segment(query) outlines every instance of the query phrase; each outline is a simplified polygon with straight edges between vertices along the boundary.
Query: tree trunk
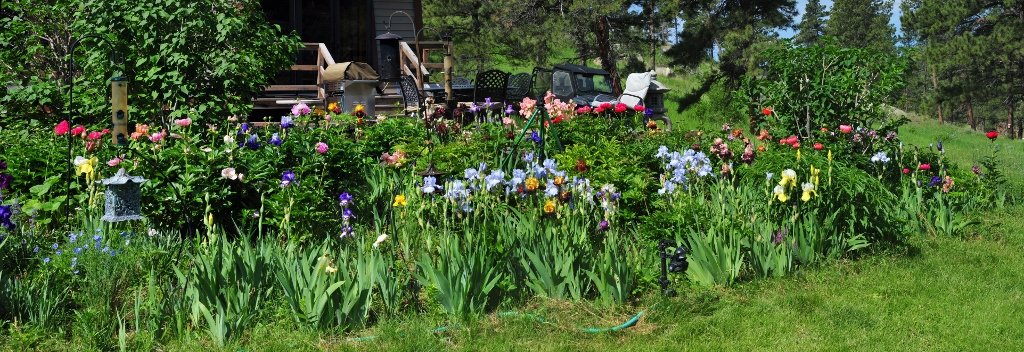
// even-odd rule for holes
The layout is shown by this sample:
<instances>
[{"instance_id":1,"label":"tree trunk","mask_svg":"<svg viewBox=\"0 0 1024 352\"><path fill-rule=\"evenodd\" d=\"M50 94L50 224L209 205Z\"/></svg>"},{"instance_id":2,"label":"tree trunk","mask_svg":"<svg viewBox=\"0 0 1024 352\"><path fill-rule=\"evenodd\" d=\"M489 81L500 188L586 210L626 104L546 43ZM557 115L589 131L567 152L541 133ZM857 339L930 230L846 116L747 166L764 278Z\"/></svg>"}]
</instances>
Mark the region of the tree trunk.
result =
<instances>
[{"instance_id":1,"label":"tree trunk","mask_svg":"<svg viewBox=\"0 0 1024 352\"><path fill-rule=\"evenodd\" d=\"M1008 136L1015 136L1014 119L1014 113L1015 103L1011 98L1008 110L1008 115L1007 126Z\"/></svg>"},{"instance_id":2,"label":"tree trunk","mask_svg":"<svg viewBox=\"0 0 1024 352\"><path fill-rule=\"evenodd\" d=\"M972 129L972 130L976 130L977 125L976 122L974 114L973 107L972 99L968 96L966 103L967 105L968 123Z\"/></svg>"},{"instance_id":3,"label":"tree trunk","mask_svg":"<svg viewBox=\"0 0 1024 352\"><path fill-rule=\"evenodd\" d=\"M610 41L610 25L606 16L602 16L597 19L595 27L595 31L598 47L598 55L601 61L602 68L610 73L612 89L615 96L619 95L622 91L616 59Z\"/></svg>"},{"instance_id":4,"label":"tree trunk","mask_svg":"<svg viewBox=\"0 0 1024 352\"><path fill-rule=\"evenodd\" d=\"M941 101L937 99L936 103L937 115L938 120L939 124L943 124L944 120L942 112ZM934 68L931 71L931 76L933 85L933 89L938 95L938 86L937 75Z\"/></svg>"}]
</instances>

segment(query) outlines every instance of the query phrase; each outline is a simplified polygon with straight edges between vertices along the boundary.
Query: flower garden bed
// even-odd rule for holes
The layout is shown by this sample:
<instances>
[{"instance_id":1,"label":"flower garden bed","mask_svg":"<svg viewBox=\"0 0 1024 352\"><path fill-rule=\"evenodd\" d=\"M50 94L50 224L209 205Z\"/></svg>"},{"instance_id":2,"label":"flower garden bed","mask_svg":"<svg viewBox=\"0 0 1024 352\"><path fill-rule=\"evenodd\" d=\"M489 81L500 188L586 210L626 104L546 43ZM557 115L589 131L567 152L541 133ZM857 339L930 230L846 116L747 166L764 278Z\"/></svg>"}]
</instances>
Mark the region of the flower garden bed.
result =
<instances>
[{"instance_id":1,"label":"flower garden bed","mask_svg":"<svg viewBox=\"0 0 1024 352\"><path fill-rule=\"evenodd\" d=\"M184 117L159 128L157 122L138 125L127 146L112 146L105 130L83 126L26 124L0 129L0 138L25 142L0 148L5 162L0 166L3 303L3 319L45 326L74 325L72 334L99 348L112 348L129 334L152 330L153 341L200 333L221 346L241 336L275 310L287 313L297 325L316 331L356 330L382 320L426 310L441 310L457 321L540 297L617 307L659 292L659 241L687 248L687 271L669 277L671 287L728 285L761 277L783 276L797 269L900 243L917 232L958 235L968 223L960 210L1004 201L991 185L999 174L993 163L967 171L945 162L941 143L926 150L902 145L894 126L820 125L802 135L771 124L775 111L764 107L759 124L745 130L727 125L717 130L664 132L645 122L644 107L608 106L590 110L549 99L543 102L524 100L516 110L482 106L454 112L455 120L446 120L442 111L428 111L426 118L390 117L366 125L365 117L297 106L279 125L256 126L239 120L202 125ZM122 169L150 180L142 186L142 222L106 224L98 220L103 211L103 190L95 181ZM75 173L67 175L70 158Z\"/></svg>"}]
</instances>

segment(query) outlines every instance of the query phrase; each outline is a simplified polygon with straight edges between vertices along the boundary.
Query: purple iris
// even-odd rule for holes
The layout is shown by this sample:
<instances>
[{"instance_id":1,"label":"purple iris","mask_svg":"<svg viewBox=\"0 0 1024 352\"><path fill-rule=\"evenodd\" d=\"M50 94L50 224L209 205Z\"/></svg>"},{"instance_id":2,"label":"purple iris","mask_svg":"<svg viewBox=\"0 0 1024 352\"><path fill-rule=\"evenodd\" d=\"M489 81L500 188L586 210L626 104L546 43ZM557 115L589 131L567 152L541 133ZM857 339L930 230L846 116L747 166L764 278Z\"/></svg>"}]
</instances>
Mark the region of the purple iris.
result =
<instances>
[{"instance_id":1,"label":"purple iris","mask_svg":"<svg viewBox=\"0 0 1024 352\"><path fill-rule=\"evenodd\" d=\"M4 160L0 160L0 171L6 170L8 167L8 165L6 161Z\"/></svg>"},{"instance_id":2,"label":"purple iris","mask_svg":"<svg viewBox=\"0 0 1024 352\"><path fill-rule=\"evenodd\" d=\"M599 224L598 226L598 230L601 231L606 231L608 230L610 226L608 221L606 220L602 220Z\"/></svg>"},{"instance_id":3,"label":"purple iris","mask_svg":"<svg viewBox=\"0 0 1024 352\"><path fill-rule=\"evenodd\" d=\"M248 138L244 144L248 149L254 150L259 149L260 145L258 141L257 136L254 134Z\"/></svg>"},{"instance_id":4,"label":"purple iris","mask_svg":"<svg viewBox=\"0 0 1024 352\"><path fill-rule=\"evenodd\" d=\"M13 176L10 174L2 173L4 174L0 174L0 190L6 189L9 188L10 184L13 180Z\"/></svg>"},{"instance_id":5,"label":"purple iris","mask_svg":"<svg viewBox=\"0 0 1024 352\"><path fill-rule=\"evenodd\" d=\"M248 133L250 127L248 123L242 123L241 126L241 133Z\"/></svg>"},{"instance_id":6,"label":"purple iris","mask_svg":"<svg viewBox=\"0 0 1024 352\"><path fill-rule=\"evenodd\" d=\"M774 245L778 245L782 243L784 239L784 238L788 233L788 228L781 228L773 234L772 239L772 241Z\"/></svg>"},{"instance_id":7,"label":"purple iris","mask_svg":"<svg viewBox=\"0 0 1024 352\"><path fill-rule=\"evenodd\" d=\"M515 111L513 108L512 104L508 104L506 109L505 111L506 115L511 115L515 113Z\"/></svg>"},{"instance_id":8,"label":"purple iris","mask_svg":"<svg viewBox=\"0 0 1024 352\"><path fill-rule=\"evenodd\" d=\"M339 198L339 203L342 207L346 207L351 204L353 198L349 193L345 192L344 192L339 195L338 200Z\"/></svg>"},{"instance_id":9,"label":"purple iris","mask_svg":"<svg viewBox=\"0 0 1024 352\"><path fill-rule=\"evenodd\" d=\"M531 138L535 143L539 143L541 142L541 138L538 132L536 131L532 131L531 134Z\"/></svg>"},{"instance_id":10,"label":"purple iris","mask_svg":"<svg viewBox=\"0 0 1024 352\"><path fill-rule=\"evenodd\" d=\"M654 111L650 108L646 108L644 111L644 115L646 118L650 118L654 115Z\"/></svg>"},{"instance_id":11,"label":"purple iris","mask_svg":"<svg viewBox=\"0 0 1024 352\"><path fill-rule=\"evenodd\" d=\"M343 219L347 221L353 217L354 217L353 213L351 209L352 208L345 208L342 214Z\"/></svg>"},{"instance_id":12,"label":"purple iris","mask_svg":"<svg viewBox=\"0 0 1024 352\"><path fill-rule=\"evenodd\" d=\"M281 180L281 187L287 187L294 183L296 179L296 176L294 172L290 170L286 170L282 175Z\"/></svg>"},{"instance_id":13,"label":"purple iris","mask_svg":"<svg viewBox=\"0 0 1024 352\"><path fill-rule=\"evenodd\" d=\"M289 128L294 127L293 117L289 115L285 116L282 116L281 121L281 127L285 129Z\"/></svg>"},{"instance_id":14,"label":"purple iris","mask_svg":"<svg viewBox=\"0 0 1024 352\"><path fill-rule=\"evenodd\" d=\"M280 137L278 133L273 133L271 140L270 138L270 143L275 146L280 146L283 144L283 140Z\"/></svg>"},{"instance_id":15,"label":"purple iris","mask_svg":"<svg viewBox=\"0 0 1024 352\"><path fill-rule=\"evenodd\" d=\"M934 187L942 183L942 179L938 176L933 176L931 179L930 183L927 185L930 187Z\"/></svg>"},{"instance_id":16,"label":"purple iris","mask_svg":"<svg viewBox=\"0 0 1024 352\"><path fill-rule=\"evenodd\" d=\"M0 225L6 228L10 231L13 231L15 226L11 220L13 213L10 206L0 206Z\"/></svg>"},{"instance_id":17,"label":"purple iris","mask_svg":"<svg viewBox=\"0 0 1024 352\"><path fill-rule=\"evenodd\" d=\"M469 111L475 113L479 111L480 110L480 106L475 103L471 103L470 108L469 106Z\"/></svg>"}]
</instances>

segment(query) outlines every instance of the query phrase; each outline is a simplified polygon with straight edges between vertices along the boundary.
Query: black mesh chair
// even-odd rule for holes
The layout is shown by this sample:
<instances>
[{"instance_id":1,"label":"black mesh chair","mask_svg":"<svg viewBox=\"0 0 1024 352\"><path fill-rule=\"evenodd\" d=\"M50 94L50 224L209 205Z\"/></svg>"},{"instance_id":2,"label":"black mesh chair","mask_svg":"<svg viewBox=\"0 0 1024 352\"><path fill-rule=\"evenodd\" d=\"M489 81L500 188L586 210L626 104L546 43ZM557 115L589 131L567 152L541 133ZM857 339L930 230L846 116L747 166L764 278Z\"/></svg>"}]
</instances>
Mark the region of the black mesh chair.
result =
<instances>
[{"instance_id":1,"label":"black mesh chair","mask_svg":"<svg viewBox=\"0 0 1024 352\"><path fill-rule=\"evenodd\" d=\"M497 70L489 70L478 74L475 81L474 98L474 102L483 102L488 98L495 103L504 103L507 99L507 89L509 78L509 74L505 72Z\"/></svg>"},{"instance_id":2,"label":"black mesh chair","mask_svg":"<svg viewBox=\"0 0 1024 352\"><path fill-rule=\"evenodd\" d=\"M403 75L400 82L400 87L406 114L415 113L421 110L424 105L414 77L409 75Z\"/></svg>"},{"instance_id":3,"label":"black mesh chair","mask_svg":"<svg viewBox=\"0 0 1024 352\"><path fill-rule=\"evenodd\" d=\"M507 99L511 102L518 102L529 95L532 87L532 76L527 73L521 73L510 76L509 78L507 90Z\"/></svg>"}]
</instances>

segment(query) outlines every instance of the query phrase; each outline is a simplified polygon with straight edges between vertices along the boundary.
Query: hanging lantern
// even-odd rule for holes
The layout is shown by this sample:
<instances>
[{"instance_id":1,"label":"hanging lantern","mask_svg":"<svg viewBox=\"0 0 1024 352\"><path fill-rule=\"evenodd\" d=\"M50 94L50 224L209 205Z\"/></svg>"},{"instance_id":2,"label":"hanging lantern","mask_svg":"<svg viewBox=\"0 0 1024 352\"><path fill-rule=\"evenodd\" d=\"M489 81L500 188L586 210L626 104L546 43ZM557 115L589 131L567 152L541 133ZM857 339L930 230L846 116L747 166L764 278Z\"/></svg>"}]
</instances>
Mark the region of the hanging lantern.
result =
<instances>
[{"instance_id":1,"label":"hanging lantern","mask_svg":"<svg viewBox=\"0 0 1024 352\"><path fill-rule=\"evenodd\" d=\"M101 180L102 184L106 187L105 194L105 212L101 220L108 222L116 222L142 219L140 207L140 185L146 181L142 176L128 176L125 169L121 168L115 175L109 178Z\"/></svg>"},{"instance_id":2,"label":"hanging lantern","mask_svg":"<svg viewBox=\"0 0 1024 352\"><path fill-rule=\"evenodd\" d=\"M114 144L123 146L127 144L127 139L129 135L128 110L127 96L128 82L124 77L119 76L111 78L111 96L112 118L112 125L111 134Z\"/></svg>"}]
</instances>

